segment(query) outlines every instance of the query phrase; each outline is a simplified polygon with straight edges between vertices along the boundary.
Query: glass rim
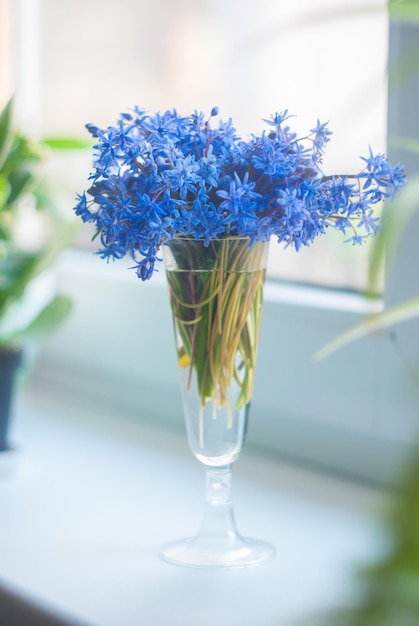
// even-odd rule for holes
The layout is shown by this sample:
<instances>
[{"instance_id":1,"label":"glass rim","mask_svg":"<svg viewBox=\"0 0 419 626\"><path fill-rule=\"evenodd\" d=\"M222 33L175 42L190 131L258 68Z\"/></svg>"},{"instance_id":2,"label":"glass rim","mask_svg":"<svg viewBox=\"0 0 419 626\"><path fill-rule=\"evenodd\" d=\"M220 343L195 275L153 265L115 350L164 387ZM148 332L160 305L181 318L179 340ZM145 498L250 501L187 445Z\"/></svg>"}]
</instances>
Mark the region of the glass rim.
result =
<instances>
[{"instance_id":1,"label":"glass rim","mask_svg":"<svg viewBox=\"0 0 419 626\"><path fill-rule=\"evenodd\" d=\"M247 241L250 243L251 239L249 235L229 235L225 237L212 237L209 239L209 243L213 242L234 241ZM181 241L193 241L197 243L205 243L205 238L198 238L191 236L176 235L173 238L162 243L163 246L169 246L171 243ZM270 238L268 239L258 240L254 241L252 245L256 244L261 243L265 244L270 242Z\"/></svg>"}]
</instances>

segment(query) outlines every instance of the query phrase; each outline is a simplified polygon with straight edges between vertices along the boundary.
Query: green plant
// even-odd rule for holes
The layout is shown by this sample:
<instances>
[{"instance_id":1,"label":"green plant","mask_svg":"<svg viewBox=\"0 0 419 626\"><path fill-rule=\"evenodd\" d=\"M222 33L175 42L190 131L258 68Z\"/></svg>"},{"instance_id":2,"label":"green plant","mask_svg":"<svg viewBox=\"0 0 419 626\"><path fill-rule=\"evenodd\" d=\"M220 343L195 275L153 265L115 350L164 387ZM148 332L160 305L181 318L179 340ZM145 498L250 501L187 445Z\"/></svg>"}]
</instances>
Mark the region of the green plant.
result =
<instances>
[{"instance_id":1,"label":"green plant","mask_svg":"<svg viewBox=\"0 0 419 626\"><path fill-rule=\"evenodd\" d=\"M401 477L402 489L393 496L384 527L388 548L387 553L374 563L360 570L359 579L362 584L362 599L355 608L341 609L326 619L325 626L416 626L419 622L419 532L419 450L417 449L406 465Z\"/></svg>"},{"instance_id":2,"label":"green plant","mask_svg":"<svg viewBox=\"0 0 419 626\"><path fill-rule=\"evenodd\" d=\"M32 339L39 339L57 327L69 313L71 306L70 299L62 295L53 295L48 299L43 298L41 303L33 301L33 292L36 279L56 260L57 256L71 241L74 235L74 224L62 219L54 210L40 176L39 169L48 151L47 142L35 142L15 129L13 125L13 98L0 113L0 349L6 349ZM24 223L28 229L28 211L36 216L37 231L36 238L33 227L28 234L27 241L23 241L22 234L19 230ZM25 201L30 203L25 212Z\"/></svg>"}]
</instances>

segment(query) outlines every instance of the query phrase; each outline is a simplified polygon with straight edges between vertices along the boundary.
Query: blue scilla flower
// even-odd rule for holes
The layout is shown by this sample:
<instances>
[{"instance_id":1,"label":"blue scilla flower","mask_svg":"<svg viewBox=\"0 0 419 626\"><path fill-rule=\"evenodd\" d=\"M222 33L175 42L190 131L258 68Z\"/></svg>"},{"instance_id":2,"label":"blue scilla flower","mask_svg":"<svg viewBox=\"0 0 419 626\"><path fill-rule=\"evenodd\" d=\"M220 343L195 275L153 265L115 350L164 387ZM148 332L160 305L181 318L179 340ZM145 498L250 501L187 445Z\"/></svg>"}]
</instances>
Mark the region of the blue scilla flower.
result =
<instances>
[{"instance_id":1,"label":"blue scilla flower","mask_svg":"<svg viewBox=\"0 0 419 626\"><path fill-rule=\"evenodd\" d=\"M102 246L98 253L107 259L130 255L135 259L137 275L144 281L152 276L160 247L175 237L186 236L202 240L208 246L212 238L230 235L248 236L250 244L276 236L279 241L297 248L308 245L328 228L334 228L344 233L350 228L352 235L348 241L359 244L378 231L380 221L374 214L374 205L394 195L406 182L402 165L392 167L382 154L376 154L370 149L362 170L355 174L325 176L321 169L322 154L331 136L328 124L318 121L305 137L299 138L287 125L291 116L287 110L272 115L266 122L268 128L244 141L238 136L232 120L212 122L219 112L215 106L209 116L197 110L185 118L174 109L152 115L137 106L130 111L122 113L114 126L103 129L89 123L86 128L94 138L94 169L89 178L91 186L78 196L75 211L83 220L94 224Z\"/></svg>"},{"instance_id":2,"label":"blue scilla flower","mask_svg":"<svg viewBox=\"0 0 419 626\"><path fill-rule=\"evenodd\" d=\"M313 147L314 151L321 154L323 151L325 146L330 140L332 133L327 127L329 122L321 123L319 119L317 121L316 127L310 130L312 135Z\"/></svg>"},{"instance_id":3,"label":"blue scilla flower","mask_svg":"<svg viewBox=\"0 0 419 626\"><path fill-rule=\"evenodd\" d=\"M295 155L290 154L284 150L282 145L268 137L265 141L255 145L250 158L255 169L261 171L268 176L283 178L296 170L296 162Z\"/></svg>"},{"instance_id":4,"label":"blue scilla flower","mask_svg":"<svg viewBox=\"0 0 419 626\"><path fill-rule=\"evenodd\" d=\"M200 179L199 172L200 168L199 164L196 163L194 155L188 155L185 157L177 158L171 167L165 168L165 169L162 175L167 184L167 188L178 194L181 200L184 200L190 191L193 195L196 191L196 185Z\"/></svg>"}]
</instances>

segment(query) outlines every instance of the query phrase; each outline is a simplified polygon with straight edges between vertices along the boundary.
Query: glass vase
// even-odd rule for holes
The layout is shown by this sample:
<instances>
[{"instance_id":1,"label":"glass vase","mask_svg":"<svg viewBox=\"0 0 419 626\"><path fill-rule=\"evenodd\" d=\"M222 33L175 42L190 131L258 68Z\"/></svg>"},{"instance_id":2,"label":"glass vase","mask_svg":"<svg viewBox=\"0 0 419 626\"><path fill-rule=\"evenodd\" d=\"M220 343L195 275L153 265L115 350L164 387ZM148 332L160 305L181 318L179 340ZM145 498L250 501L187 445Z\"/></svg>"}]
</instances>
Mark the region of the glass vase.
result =
<instances>
[{"instance_id":1,"label":"glass vase","mask_svg":"<svg viewBox=\"0 0 419 626\"><path fill-rule=\"evenodd\" d=\"M231 467L241 452L246 436L255 369L268 247L268 242L258 242L251 246L248 238L235 237L211 240L207 246L203 241L179 237L163 248L176 341L186 428L190 449L206 469L206 494L202 523L196 536L166 544L161 551L161 557L172 563L185 566L223 568L254 566L272 558L276 552L268 542L241 536L236 527L231 498Z\"/></svg>"}]
</instances>

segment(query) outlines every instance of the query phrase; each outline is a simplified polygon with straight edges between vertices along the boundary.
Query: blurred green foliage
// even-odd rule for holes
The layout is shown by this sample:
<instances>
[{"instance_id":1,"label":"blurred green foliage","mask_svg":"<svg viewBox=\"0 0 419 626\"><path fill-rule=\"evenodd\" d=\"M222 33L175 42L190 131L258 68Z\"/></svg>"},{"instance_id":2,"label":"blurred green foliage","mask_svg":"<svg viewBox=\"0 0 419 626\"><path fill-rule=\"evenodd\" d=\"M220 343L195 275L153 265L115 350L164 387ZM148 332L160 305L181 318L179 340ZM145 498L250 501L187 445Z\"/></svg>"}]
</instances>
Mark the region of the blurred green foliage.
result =
<instances>
[{"instance_id":1,"label":"blurred green foliage","mask_svg":"<svg viewBox=\"0 0 419 626\"><path fill-rule=\"evenodd\" d=\"M359 572L360 581L363 589L363 595L357 607L341 611L331 616L327 622L327 626L417 626L419 622L419 451L417 449L406 466L401 480L402 489L393 496L385 526L389 549L380 561Z\"/></svg>"},{"instance_id":2,"label":"blurred green foliage","mask_svg":"<svg viewBox=\"0 0 419 626\"><path fill-rule=\"evenodd\" d=\"M71 308L71 302L66 296L55 295L39 308L35 308L33 315L24 315L24 326L12 323L17 311L34 280L55 261L59 253L73 241L75 229L74 221L70 223L57 214L43 184L38 170L46 156L49 144L59 148L74 148L80 145L64 138L39 142L35 142L15 129L13 123L13 99L11 99L0 113L0 349L24 342L30 339L37 339L52 331L65 319ZM22 201L29 195L37 212L42 212L42 221L43 235L35 248L22 245L17 236L17 226L19 221L26 220L21 210ZM31 224L26 224L30 239Z\"/></svg>"}]
</instances>

